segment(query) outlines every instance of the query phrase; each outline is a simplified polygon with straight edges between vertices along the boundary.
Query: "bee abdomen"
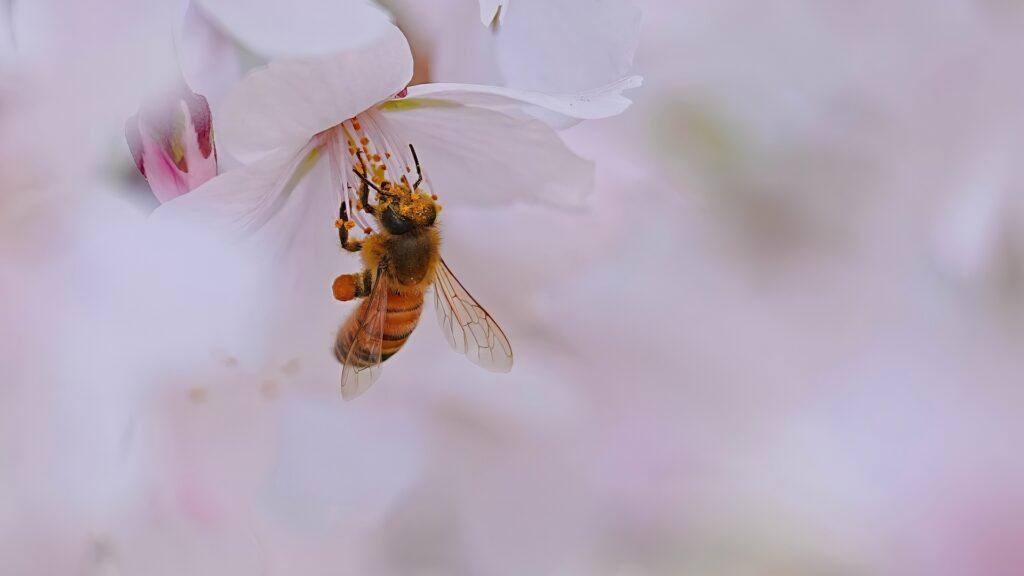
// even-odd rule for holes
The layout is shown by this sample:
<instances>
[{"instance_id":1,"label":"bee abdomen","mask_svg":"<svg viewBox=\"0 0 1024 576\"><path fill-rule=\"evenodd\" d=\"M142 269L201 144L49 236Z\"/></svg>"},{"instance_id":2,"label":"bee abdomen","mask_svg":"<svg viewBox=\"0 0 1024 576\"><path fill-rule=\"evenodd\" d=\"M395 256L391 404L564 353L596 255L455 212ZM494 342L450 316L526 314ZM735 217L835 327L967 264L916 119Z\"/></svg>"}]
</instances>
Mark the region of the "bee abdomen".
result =
<instances>
[{"instance_id":1,"label":"bee abdomen","mask_svg":"<svg viewBox=\"0 0 1024 576\"><path fill-rule=\"evenodd\" d=\"M358 367L372 366L376 360L373 349L379 343L381 353L380 362L389 358L400 350L415 328L422 313L423 301L423 293L401 293L391 290L388 295L387 306L381 335L367 331L360 335L359 319L364 316L364 308L367 304L367 300L362 302L359 310L355 311L340 328L336 339L335 352L336 358L343 363L352 349L351 362Z\"/></svg>"},{"instance_id":2,"label":"bee abdomen","mask_svg":"<svg viewBox=\"0 0 1024 576\"><path fill-rule=\"evenodd\" d=\"M423 292L405 293L390 292L388 297L387 310L384 322L381 351L383 360L388 358L400 350L414 330L422 313L424 298Z\"/></svg>"}]
</instances>

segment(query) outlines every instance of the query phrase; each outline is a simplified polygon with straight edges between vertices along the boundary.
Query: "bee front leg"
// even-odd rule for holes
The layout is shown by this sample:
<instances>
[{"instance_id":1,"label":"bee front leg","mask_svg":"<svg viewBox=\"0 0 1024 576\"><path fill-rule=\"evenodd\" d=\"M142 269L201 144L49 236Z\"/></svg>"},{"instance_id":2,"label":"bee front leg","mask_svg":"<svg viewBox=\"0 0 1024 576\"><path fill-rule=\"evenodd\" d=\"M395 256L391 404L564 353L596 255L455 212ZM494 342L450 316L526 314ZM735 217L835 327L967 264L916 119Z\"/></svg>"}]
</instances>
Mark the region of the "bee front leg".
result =
<instances>
[{"instance_id":1,"label":"bee front leg","mask_svg":"<svg viewBox=\"0 0 1024 576\"><path fill-rule=\"evenodd\" d=\"M340 301L349 301L355 298L364 298L370 295L372 289L374 274L367 269L362 272L353 274L340 275L334 281L332 289L335 298Z\"/></svg>"},{"instance_id":2,"label":"bee front leg","mask_svg":"<svg viewBox=\"0 0 1024 576\"><path fill-rule=\"evenodd\" d=\"M361 250L362 246L362 241L355 239L349 239L348 234L349 228L351 227L349 218L347 212L346 204L342 201L339 213L338 230L341 246L346 250L352 252L357 252Z\"/></svg>"},{"instance_id":3,"label":"bee front leg","mask_svg":"<svg viewBox=\"0 0 1024 576\"><path fill-rule=\"evenodd\" d=\"M376 215L376 207L370 204L369 199L369 191L370 189L366 181L364 180L360 188L360 193L359 195L361 204L363 208L369 215Z\"/></svg>"}]
</instances>

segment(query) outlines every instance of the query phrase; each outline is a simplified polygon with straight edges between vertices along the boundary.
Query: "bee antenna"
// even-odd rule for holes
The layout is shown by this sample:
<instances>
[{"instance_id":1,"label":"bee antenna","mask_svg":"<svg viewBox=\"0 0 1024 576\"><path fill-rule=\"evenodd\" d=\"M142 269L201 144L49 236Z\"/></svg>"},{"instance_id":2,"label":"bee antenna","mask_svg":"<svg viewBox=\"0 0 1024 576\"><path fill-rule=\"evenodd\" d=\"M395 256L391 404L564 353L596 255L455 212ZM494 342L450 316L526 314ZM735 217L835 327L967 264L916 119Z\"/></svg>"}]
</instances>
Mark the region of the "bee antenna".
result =
<instances>
[{"instance_id":1,"label":"bee antenna","mask_svg":"<svg viewBox=\"0 0 1024 576\"><path fill-rule=\"evenodd\" d=\"M413 184L412 189L414 191L419 187L423 180L423 177L420 164L415 148L412 144L408 144L411 151L417 171L418 177L417 181Z\"/></svg>"}]
</instances>

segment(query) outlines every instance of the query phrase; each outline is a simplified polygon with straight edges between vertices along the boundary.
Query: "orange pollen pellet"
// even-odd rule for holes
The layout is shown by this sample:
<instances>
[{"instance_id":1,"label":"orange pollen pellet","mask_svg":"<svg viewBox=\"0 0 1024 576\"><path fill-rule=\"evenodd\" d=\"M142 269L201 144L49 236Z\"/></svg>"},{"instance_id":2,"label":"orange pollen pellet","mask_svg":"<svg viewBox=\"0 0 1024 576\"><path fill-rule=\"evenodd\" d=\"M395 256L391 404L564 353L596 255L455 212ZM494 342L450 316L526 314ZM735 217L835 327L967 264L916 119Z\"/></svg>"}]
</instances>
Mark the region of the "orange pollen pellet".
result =
<instances>
[{"instance_id":1,"label":"orange pollen pellet","mask_svg":"<svg viewBox=\"0 0 1024 576\"><path fill-rule=\"evenodd\" d=\"M361 202L357 202L355 206L357 210L363 210L364 208Z\"/></svg>"},{"instance_id":2,"label":"orange pollen pellet","mask_svg":"<svg viewBox=\"0 0 1024 576\"><path fill-rule=\"evenodd\" d=\"M387 166L385 165L380 165L379 168L382 172L387 170Z\"/></svg>"},{"instance_id":3,"label":"orange pollen pellet","mask_svg":"<svg viewBox=\"0 0 1024 576\"><path fill-rule=\"evenodd\" d=\"M355 223L352 221L346 221L344 224L346 229L350 230L355 227Z\"/></svg>"},{"instance_id":4,"label":"orange pollen pellet","mask_svg":"<svg viewBox=\"0 0 1024 576\"><path fill-rule=\"evenodd\" d=\"M361 131L361 125L358 120L353 120L353 127L354 127L356 131Z\"/></svg>"},{"instance_id":5,"label":"orange pollen pellet","mask_svg":"<svg viewBox=\"0 0 1024 576\"><path fill-rule=\"evenodd\" d=\"M381 161L381 157L379 154L375 154L373 157L373 161L375 162L379 162Z\"/></svg>"},{"instance_id":6,"label":"orange pollen pellet","mask_svg":"<svg viewBox=\"0 0 1024 576\"><path fill-rule=\"evenodd\" d=\"M337 219L335 223L335 227L338 228L340 228L346 223L340 219Z\"/></svg>"},{"instance_id":7,"label":"orange pollen pellet","mask_svg":"<svg viewBox=\"0 0 1024 576\"><path fill-rule=\"evenodd\" d=\"M433 194L432 193L431 198L433 201L437 201L439 198L437 194Z\"/></svg>"},{"instance_id":8,"label":"orange pollen pellet","mask_svg":"<svg viewBox=\"0 0 1024 576\"><path fill-rule=\"evenodd\" d=\"M372 229L371 227L365 227L362 231L366 234L371 234L373 230Z\"/></svg>"},{"instance_id":9,"label":"orange pollen pellet","mask_svg":"<svg viewBox=\"0 0 1024 576\"><path fill-rule=\"evenodd\" d=\"M361 145L365 147L366 146L369 144L369 139L365 137L362 137L360 141Z\"/></svg>"}]
</instances>

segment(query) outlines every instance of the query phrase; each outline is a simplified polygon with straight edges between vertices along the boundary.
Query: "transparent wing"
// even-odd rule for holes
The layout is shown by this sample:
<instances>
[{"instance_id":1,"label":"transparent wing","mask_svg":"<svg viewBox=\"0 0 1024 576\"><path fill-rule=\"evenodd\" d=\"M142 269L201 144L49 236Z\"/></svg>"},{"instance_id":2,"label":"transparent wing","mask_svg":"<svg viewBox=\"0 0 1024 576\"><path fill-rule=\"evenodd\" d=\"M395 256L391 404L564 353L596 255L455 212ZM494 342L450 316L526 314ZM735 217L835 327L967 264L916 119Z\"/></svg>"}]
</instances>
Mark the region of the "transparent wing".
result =
<instances>
[{"instance_id":1,"label":"transparent wing","mask_svg":"<svg viewBox=\"0 0 1024 576\"><path fill-rule=\"evenodd\" d=\"M490 371L497 372L510 372L513 362L513 352L507 337L495 321L479 303L469 294L442 259L435 270L434 287L435 308L441 329L449 343L456 351L465 355L473 362Z\"/></svg>"},{"instance_id":2,"label":"transparent wing","mask_svg":"<svg viewBox=\"0 0 1024 576\"><path fill-rule=\"evenodd\" d=\"M387 307L388 284L386 271L387 263L383 259L377 269L371 294L361 306L353 327L347 321L339 331L337 345L339 349L344 346L347 350L341 377L341 391L344 399L350 400L364 393L379 377L381 372L382 337Z\"/></svg>"}]
</instances>

